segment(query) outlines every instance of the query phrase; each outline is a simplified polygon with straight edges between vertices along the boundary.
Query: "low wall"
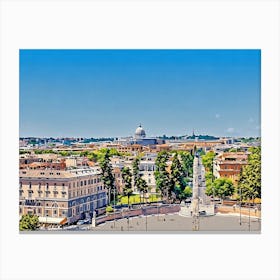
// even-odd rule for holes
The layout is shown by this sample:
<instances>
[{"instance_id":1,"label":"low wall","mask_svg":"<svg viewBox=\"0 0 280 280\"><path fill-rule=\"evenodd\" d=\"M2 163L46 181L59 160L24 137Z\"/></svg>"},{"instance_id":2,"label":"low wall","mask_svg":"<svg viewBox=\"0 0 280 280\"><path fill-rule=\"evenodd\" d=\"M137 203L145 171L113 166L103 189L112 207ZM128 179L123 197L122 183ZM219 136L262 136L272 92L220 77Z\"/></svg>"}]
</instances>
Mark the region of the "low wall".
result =
<instances>
[{"instance_id":1,"label":"low wall","mask_svg":"<svg viewBox=\"0 0 280 280\"><path fill-rule=\"evenodd\" d=\"M220 206L216 208L216 213L227 214L240 214L240 208L238 207L230 207ZM250 216L254 216L260 218L261 218L261 211L256 208L254 209L251 208L250 211ZM249 215L249 208L242 207L241 210L241 215Z\"/></svg>"},{"instance_id":2,"label":"low wall","mask_svg":"<svg viewBox=\"0 0 280 280\"><path fill-rule=\"evenodd\" d=\"M145 216L149 215L162 214L176 213L180 211L180 205L162 205L158 207L156 206L148 206L137 209L132 209L124 211L118 212L112 213L114 214L109 214L105 216L97 217L95 220L96 225L109 221L120 219L132 217L143 215Z\"/></svg>"}]
</instances>

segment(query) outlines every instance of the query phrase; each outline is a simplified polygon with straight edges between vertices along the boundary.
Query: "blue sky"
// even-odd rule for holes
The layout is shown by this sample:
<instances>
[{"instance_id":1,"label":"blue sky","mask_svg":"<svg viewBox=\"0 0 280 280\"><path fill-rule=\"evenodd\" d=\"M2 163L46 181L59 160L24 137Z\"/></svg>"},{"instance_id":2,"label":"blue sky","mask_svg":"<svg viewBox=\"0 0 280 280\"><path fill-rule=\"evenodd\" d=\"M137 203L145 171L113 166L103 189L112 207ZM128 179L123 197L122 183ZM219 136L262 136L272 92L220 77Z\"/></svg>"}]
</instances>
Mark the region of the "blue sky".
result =
<instances>
[{"instance_id":1,"label":"blue sky","mask_svg":"<svg viewBox=\"0 0 280 280\"><path fill-rule=\"evenodd\" d=\"M261 54L260 50L20 50L20 136L52 137L116 137L132 135L140 122L145 129L147 136L168 135L191 135L194 128L195 133L219 136L260 136L260 82Z\"/></svg>"}]
</instances>

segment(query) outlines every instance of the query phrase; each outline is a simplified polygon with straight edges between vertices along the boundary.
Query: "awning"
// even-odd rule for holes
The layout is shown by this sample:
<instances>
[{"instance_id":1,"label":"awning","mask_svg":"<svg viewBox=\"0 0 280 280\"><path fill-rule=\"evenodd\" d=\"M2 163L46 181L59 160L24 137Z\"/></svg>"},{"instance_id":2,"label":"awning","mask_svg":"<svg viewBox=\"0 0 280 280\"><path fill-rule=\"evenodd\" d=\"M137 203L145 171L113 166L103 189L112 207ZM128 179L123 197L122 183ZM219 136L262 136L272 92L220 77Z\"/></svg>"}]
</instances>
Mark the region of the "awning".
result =
<instances>
[{"instance_id":1,"label":"awning","mask_svg":"<svg viewBox=\"0 0 280 280\"><path fill-rule=\"evenodd\" d=\"M65 225L63 224L67 223L67 218L65 217L60 218L48 217L39 217L39 222L41 223L52 224L56 224Z\"/></svg>"}]
</instances>

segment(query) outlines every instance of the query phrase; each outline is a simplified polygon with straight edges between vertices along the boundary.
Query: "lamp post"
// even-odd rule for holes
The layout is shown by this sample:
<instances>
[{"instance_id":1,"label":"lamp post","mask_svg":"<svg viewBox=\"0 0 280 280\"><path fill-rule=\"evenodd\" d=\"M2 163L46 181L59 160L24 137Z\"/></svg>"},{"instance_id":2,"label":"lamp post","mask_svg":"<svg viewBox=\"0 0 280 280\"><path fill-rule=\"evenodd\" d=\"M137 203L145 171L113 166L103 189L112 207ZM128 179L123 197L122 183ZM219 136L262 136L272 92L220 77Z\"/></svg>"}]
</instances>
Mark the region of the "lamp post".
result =
<instances>
[{"instance_id":1,"label":"lamp post","mask_svg":"<svg viewBox=\"0 0 280 280\"><path fill-rule=\"evenodd\" d=\"M115 214L116 200L116 185L114 188L114 229L115 227Z\"/></svg>"},{"instance_id":2,"label":"lamp post","mask_svg":"<svg viewBox=\"0 0 280 280\"><path fill-rule=\"evenodd\" d=\"M249 222L248 226L249 232L250 230L250 198L249 201L249 206L248 204L249 208Z\"/></svg>"},{"instance_id":3,"label":"lamp post","mask_svg":"<svg viewBox=\"0 0 280 280\"><path fill-rule=\"evenodd\" d=\"M146 232L147 230L147 211L146 213Z\"/></svg>"},{"instance_id":4,"label":"lamp post","mask_svg":"<svg viewBox=\"0 0 280 280\"><path fill-rule=\"evenodd\" d=\"M239 206L240 210L240 220L239 218L240 227L242 225L241 216L241 205L242 201L241 196L242 195L241 192L241 185L239 189L240 203L240 208Z\"/></svg>"},{"instance_id":5,"label":"lamp post","mask_svg":"<svg viewBox=\"0 0 280 280\"><path fill-rule=\"evenodd\" d=\"M212 188L213 186L213 202L214 214L215 216L215 189L213 184Z\"/></svg>"}]
</instances>

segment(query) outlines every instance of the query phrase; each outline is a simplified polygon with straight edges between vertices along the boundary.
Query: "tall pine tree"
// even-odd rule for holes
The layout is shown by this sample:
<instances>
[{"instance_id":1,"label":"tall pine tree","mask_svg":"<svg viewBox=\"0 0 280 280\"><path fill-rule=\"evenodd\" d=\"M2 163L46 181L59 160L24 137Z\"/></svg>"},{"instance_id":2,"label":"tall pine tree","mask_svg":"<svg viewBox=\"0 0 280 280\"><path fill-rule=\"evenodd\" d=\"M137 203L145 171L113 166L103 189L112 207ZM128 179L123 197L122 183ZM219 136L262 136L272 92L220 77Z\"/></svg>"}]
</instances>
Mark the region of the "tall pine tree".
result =
<instances>
[{"instance_id":1,"label":"tall pine tree","mask_svg":"<svg viewBox=\"0 0 280 280\"><path fill-rule=\"evenodd\" d=\"M108 193L108 203L110 204L113 199L114 194L113 191L113 190L116 192L116 189L114 190L115 186L115 181L112 170L112 166L110 162L110 156L108 148L105 153L103 158L100 161L100 166L102 171L101 178L106 189L107 189Z\"/></svg>"}]
</instances>

